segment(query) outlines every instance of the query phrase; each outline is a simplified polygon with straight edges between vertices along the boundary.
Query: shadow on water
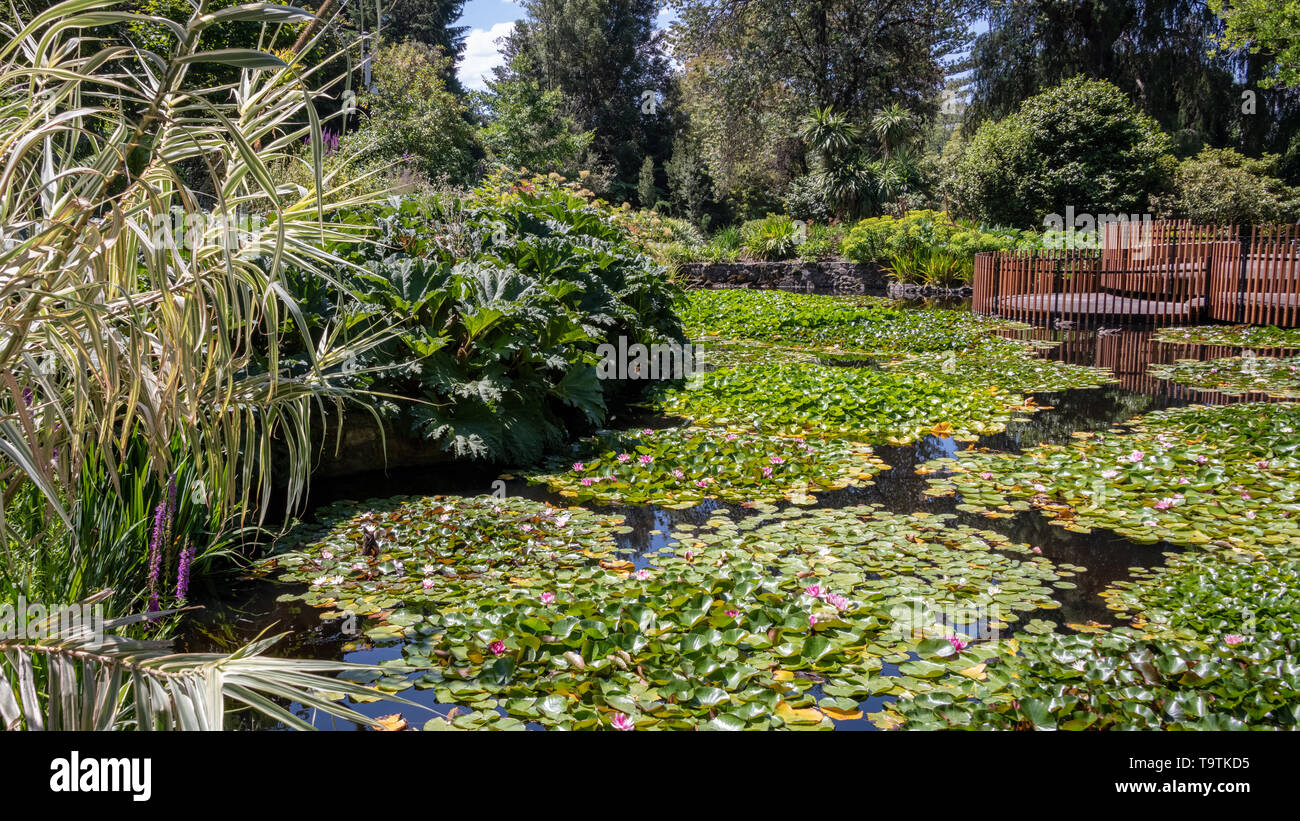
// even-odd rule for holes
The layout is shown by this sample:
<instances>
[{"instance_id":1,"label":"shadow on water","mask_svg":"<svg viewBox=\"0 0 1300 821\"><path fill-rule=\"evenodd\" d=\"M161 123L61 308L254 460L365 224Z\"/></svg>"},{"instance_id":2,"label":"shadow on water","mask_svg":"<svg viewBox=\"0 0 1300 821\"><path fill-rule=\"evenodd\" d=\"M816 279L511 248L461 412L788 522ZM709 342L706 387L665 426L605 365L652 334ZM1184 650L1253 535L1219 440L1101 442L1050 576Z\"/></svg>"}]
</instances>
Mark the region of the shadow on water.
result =
<instances>
[{"instance_id":1,"label":"shadow on water","mask_svg":"<svg viewBox=\"0 0 1300 821\"><path fill-rule=\"evenodd\" d=\"M1227 355L1219 348L1154 344L1146 331L1075 332L1034 329L1032 337L1061 343L1043 353L1050 359L1111 368L1120 383L1100 388L1038 394L1033 398L1043 408L1000 433L969 444L930 435L909 446L880 446L874 450L891 469L878 474L870 485L818 494L812 509L874 504L896 513L954 514L956 523L1001 533L1017 542L1037 546L1051 561L1087 568L1067 580L1075 586L1053 592L1061 607L1047 616L1060 624L1113 621L1099 594L1111 583L1129 577L1131 568L1156 566L1178 548L1169 544L1139 545L1107 530L1083 534L1064 530L1034 510L999 520L955 510L961 497L933 497L924 492L931 486L917 468L932 460L951 457L966 446L1014 452L1042 443L1066 443L1074 432L1105 430L1152 411L1188 404L1234 401L1225 397L1191 393L1147 374L1148 363ZM228 650L258 634L289 632L275 651L281 655L375 664L401 658L401 644L375 645L357 634L343 635L338 621L322 621L316 608L277 599L290 588L266 580L208 578L199 583L195 598L206 608L189 621L178 642L178 650ZM313 509L340 500L376 500L397 495L505 493L566 506L572 501L517 479L500 483L498 467L460 464L369 473L313 483L311 501ZM740 505L711 501L680 511L650 505L592 508L622 515L630 531L616 536L619 549L640 568L648 565L656 553L673 548L672 530L681 523L702 524L720 510L738 518L756 514ZM434 711L429 714L385 702L349 705L363 714L377 716L401 710L417 727L434 714L446 716L451 707L437 703L433 690L410 689L401 695ZM352 723L303 715L322 728L353 729ZM861 703L865 713L876 711L892 698L877 696ZM837 722L841 729L874 729L867 720ZM662 426L664 421L644 419L623 420L623 424ZM243 717L241 726L264 727L255 717Z\"/></svg>"}]
</instances>

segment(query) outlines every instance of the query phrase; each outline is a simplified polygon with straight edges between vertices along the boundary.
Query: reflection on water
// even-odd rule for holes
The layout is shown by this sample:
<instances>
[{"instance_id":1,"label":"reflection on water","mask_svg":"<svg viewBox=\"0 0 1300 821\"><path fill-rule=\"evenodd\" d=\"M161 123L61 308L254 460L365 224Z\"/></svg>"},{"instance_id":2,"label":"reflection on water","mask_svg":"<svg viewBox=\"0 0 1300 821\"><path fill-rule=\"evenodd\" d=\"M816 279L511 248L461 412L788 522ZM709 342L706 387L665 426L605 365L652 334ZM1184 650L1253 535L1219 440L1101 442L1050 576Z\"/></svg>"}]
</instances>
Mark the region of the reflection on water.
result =
<instances>
[{"instance_id":1,"label":"reflection on water","mask_svg":"<svg viewBox=\"0 0 1300 821\"><path fill-rule=\"evenodd\" d=\"M971 446L931 435L910 446L876 448L877 454L892 468L877 475L872 485L818 494L816 508L835 508L870 503L901 513L920 511L955 514L957 523L1000 532L1016 541L1038 546L1051 561L1084 566L1088 570L1068 580L1077 587L1055 591L1062 608L1040 614L1059 623L1111 622L1099 593L1110 583L1128 577L1131 567L1160 564L1171 545L1138 545L1105 530L1083 535L1065 530L1032 510L1001 520L954 510L961 497L935 498L924 493L930 484L915 470L928 461L952 456L964 446L1016 451L1043 442L1064 443L1073 432L1106 429L1151 411L1195 402L1210 404L1252 399L1197 393L1148 375L1147 364L1185 358L1204 359L1235 355L1238 350L1211 346L1176 346L1152 342L1149 331L1071 331L1035 329L1031 338L1062 343L1042 355L1074 364L1109 367L1120 383L1102 388L1039 394L1034 399L1046 408ZM178 645L179 650L228 649L265 630L290 633L276 651L289 656L339 659L368 664L401 658L400 645L376 646L361 637L341 635L339 621L321 621L318 611L299 602L276 602L285 588L265 580L210 580L196 594L207 608L190 621ZM506 493L566 505L569 500L518 480L496 483L500 470L489 466L456 465L375 473L315 483L312 490L313 506L345 499L377 499L394 495ZM676 542L671 531L681 523L701 525L721 509L734 518L760 514L735 504L707 502L683 511L647 506L600 508L623 515L630 532L616 536L621 550L640 568ZM364 714L376 716L401 710L415 727L432 716L408 707L378 702L352 706ZM451 707L437 704L431 690L411 690L401 695L445 716ZM346 729L353 726L329 717L319 717L318 727ZM865 713L876 711L890 698L874 697L861 703ZM836 723L841 729L873 729L864 719ZM664 421L639 419L625 424L660 426ZM242 726L260 726L256 717L241 717Z\"/></svg>"}]
</instances>

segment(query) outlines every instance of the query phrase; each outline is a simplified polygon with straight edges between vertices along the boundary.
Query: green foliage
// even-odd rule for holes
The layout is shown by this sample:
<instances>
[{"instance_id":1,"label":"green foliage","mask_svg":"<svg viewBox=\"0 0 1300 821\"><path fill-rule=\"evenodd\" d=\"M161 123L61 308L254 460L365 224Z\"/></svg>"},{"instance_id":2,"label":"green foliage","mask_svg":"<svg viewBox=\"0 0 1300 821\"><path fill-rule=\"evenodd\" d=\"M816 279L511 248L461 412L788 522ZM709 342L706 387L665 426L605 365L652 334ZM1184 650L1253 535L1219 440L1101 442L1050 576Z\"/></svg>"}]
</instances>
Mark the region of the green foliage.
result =
<instances>
[{"instance_id":1,"label":"green foliage","mask_svg":"<svg viewBox=\"0 0 1300 821\"><path fill-rule=\"evenodd\" d=\"M793 218L810 222L827 222L832 215L824 178L816 174L808 174L793 178L786 187L782 197L783 210Z\"/></svg>"},{"instance_id":2,"label":"green foliage","mask_svg":"<svg viewBox=\"0 0 1300 821\"><path fill-rule=\"evenodd\" d=\"M801 260L814 262L827 260L838 256L841 243L843 239L843 231L837 226L823 225L813 225L807 229L806 237L799 245L797 250L798 256Z\"/></svg>"},{"instance_id":3,"label":"green foliage","mask_svg":"<svg viewBox=\"0 0 1300 821\"><path fill-rule=\"evenodd\" d=\"M520 0L521 18L507 37L502 50L509 62L497 72L497 80L535 79L541 87L562 92L566 111L582 132L593 132L591 149L598 164L611 166L613 174L608 194L614 202L635 200L640 167L645 156L653 156L658 164L667 159L676 129L675 106L668 101L672 92L669 63L661 45L662 35L653 24L658 9L655 0ZM527 58L524 65L515 63L516 54Z\"/></svg>"},{"instance_id":4,"label":"green foliage","mask_svg":"<svg viewBox=\"0 0 1300 821\"><path fill-rule=\"evenodd\" d=\"M1239 42L1218 55L1214 46L1224 26L1203 0L1079 0L1067 4L1051 0L1018 0L988 4L988 29L977 38L970 55L973 97L962 127L970 134L983 123L1005 117L1025 100L1077 75L1111 82L1170 134L1179 157L1189 155L1208 145L1236 145L1251 154L1284 150L1295 129L1300 108L1291 94L1258 95L1258 88L1266 73L1266 59L1249 57ZM1245 91L1257 96L1258 110L1243 105Z\"/></svg>"},{"instance_id":5,"label":"green foliage","mask_svg":"<svg viewBox=\"0 0 1300 821\"><path fill-rule=\"evenodd\" d=\"M963 350L980 344L1002 323L959 310L911 310L882 299L864 297L850 298L745 289L691 290L681 316L689 334L698 338L744 339L820 348L833 348L884 354Z\"/></svg>"},{"instance_id":6,"label":"green foliage","mask_svg":"<svg viewBox=\"0 0 1300 821\"><path fill-rule=\"evenodd\" d=\"M1230 148L1220 149L1205 148L1197 156L1181 161L1174 172L1169 194L1152 198L1160 219L1190 219L1197 223L1227 225L1253 225L1293 221L1300 213L1300 189L1293 188L1271 175L1279 158L1272 154L1253 160Z\"/></svg>"},{"instance_id":7,"label":"green foliage","mask_svg":"<svg viewBox=\"0 0 1300 821\"><path fill-rule=\"evenodd\" d=\"M982 124L950 168L947 184L962 215L985 222L1023 227L1041 225L1045 216L1072 206L1080 213L1128 213L1144 210L1148 193L1159 190L1167 178L1170 141L1153 119L1139 112L1119 89L1105 81L1090 81L1078 76L1023 102L1015 112L1000 121Z\"/></svg>"},{"instance_id":8,"label":"green foliage","mask_svg":"<svg viewBox=\"0 0 1300 821\"><path fill-rule=\"evenodd\" d=\"M1270 75L1258 81L1263 88L1300 85L1300 42L1296 36L1297 21L1300 17L1300 4L1293 0L1274 2L1263 0L1234 0L1230 4L1224 0L1208 0L1208 6L1225 22L1226 28L1217 40L1224 49L1249 49L1252 53L1268 55Z\"/></svg>"},{"instance_id":9,"label":"green foliage","mask_svg":"<svg viewBox=\"0 0 1300 821\"><path fill-rule=\"evenodd\" d=\"M1292 404L1244 404L1208 408L1195 406L1151 413L1130 422L1132 430L1077 434L1071 445L1042 444L1021 454L962 452L951 480L932 480L941 489L958 489L964 498L960 509L988 513L1010 502L1015 510L1035 506L1066 529L1085 532L1094 527L1108 528L1136 542L1199 545L1221 542L1245 548L1293 543L1300 537L1300 484L1300 408Z\"/></svg>"},{"instance_id":10,"label":"green foliage","mask_svg":"<svg viewBox=\"0 0 1300 821\"><path fill-rule=\"evenodd\" d=\"M1208 326L1166 328L1158 329L1153 336L1154 341L1169 344L1226 346L1256 349L1300 348L1300 329L1285 329L1274 326Z\"/></svg>"},{"instance_id":11,"label":"green foliage","mask_svg":"<svg viewBox=\"0 0 1300 821\"><path fill-rule=\"evenodd\" d=\"M964 264L969 263L977 252L1014 249L1037 243L1037 237L1034 233L1002 228L986 229L967 222L955 221L943 212L930 210L908 211L902 218L884 216L867 219L855 224L844 239L841 250L845 257L859 263L892 261L897 263L901 257L904 265L919 265L930 257L931 252L941 252L948 256L960 258ZM923 276L911 281L921 281Z\"/></svg>"},{"instance_id":12,"label":"green foliage","mask_svg":"<svg viewBox=\"0 0 1300 821\"><path fill-rule=\"evenodd\" d=\"M344 134L338 151L344 156L358 155L361 169L377 163L403 163L433 182L466 183L475 173L475 133L464 104L446 85L452 61L436 48L412 41L383 46L375 55L372 72L373 90L361 92L357 103L363 113L362 126L358 131Z\"/></svg>"},{"instance_id":13,"label":"green foliage","mask_svg":"<svg viewBox=\"0 0 1300 821\"><path fill-rule=\"evenodd\" d=\"M944 75L943 57L966 50L974 4L937 4L915 0L865 6L840 0L815 0L794 6L768 0L737 5L706 0L675 0L679 20L673 29L673 54L683 65L683 104L690 115L691 132L699 138L710 173L721 195L730 196L751 186L781 192L806 170L799 160L805 149L796 135L800 121L812 109L829 109L842 115L851 123L866 123L879 108L897 103L917 117L930 114ZM849 173L839 179L860 183L865 193L875 175ZM765 203L760 210L737 213L741 219L760 215L774 206Z\"/></svg>"},{"instance_id":14,"label":"green foliage","mask_svg":"<svg viewBox=\"0 0 1300 821\"><path fill-rule=\"evenodd\" d=\"M524 169L544 173L556 172L570 176L577 172L594 137L594 131L581 131L575 120L566 113L566 101L560 88L544 88L529 66L527 55L515 55L511 71L507 76L488 83L488 91L480 97L486 123L479 133L479 138L492 161L511 169Z\"/></svg>"},{"instance_id":15,"label":"green foliage","mask_svg":"<svg viewBox=\"0 0 1300 821\"><path fill-rule=\"evenodd\" d=\"M1151 364L1148 369L1153 376L1187 386L1197 391L1236 396L1244 394L1260 393L1282 398L1300 398L1300 357L1278 358L1256 356L1252 350L1248 355L1210 360L1180 360L1171 364Z\"/></svg>"},{"instance_id":16,"label":"green foliage","mask_svg":"<svg viewBox=\"0 0 1300 821\"><path fill-rule=\"evenodd\" d=\"M377 222L383 233L375 246L349 249L363 271L343 277L354 295L331 309L346 319L350 333L387 333L394 338L354 362L356 377L365 388L386 398L379 411L417 434L438 442L457 456L523 462L535 460L545 446L561 443L569 427L602 422L616 385L597 380L595 347L625 336L630 344L664 342L681 337L673 306L678 293L668 284L665 271L633 248L630 235L606 204L579 196L578 187L541 176L512 183L498 175L463 200L449 194L426 200L396 200L376 214L356 213L354 220Z\"/></svg>"},{"instance_id":17,"label":"green foliage","mask_svg":"<svg viewBox=\"0 0 1300 821\"><path fill-rule=\"evenodd\" d=\"M69 627L52 621L34 627L44 635L38 639L0 638L0 723L4 730L101 731L119 730L164 731L215 731L224 729L226 715L237 709L252 709L297 730L314 729L299 715L276 701L295 704L365 726L378 727L378 721L332 701L325 692L369 700L391 697L368 687L322 675L342 671L353 676L373 668L343 662L266 657L266 652L286 634L256 640L227 656L210 653L174 653L169 643L128 639L111 631L98 637L87 624ZM103 630L116 631L145 620L145 616L128 616L105 620ZM80 603L88 609L112 594L107 590Z\"/></svg>"},{"instance_id":18,"label":"green foliage","mask_svg":"<svg viewBox=\"0 0 1300 821\"><path fill-rule=\"evenodd\" d=\"M1021 396L992 387L974 391L955 380L817 364L793 363L709 372L692 380L688 386L663 392L656 406L662 412L687 418L695 424L786 435L839 436L869 443L906 444L933 433L967 441L1003 430L1015 411L1028 410Z\"/></svg>"},{"instance_id":19,"label":"green foliage","mask_svg":"<svg viewBox=\"0 0 1300 821\"><path fill-rule=\"evenodd\" d=\"M1049 585L1061 577L1049 561L999 534L956 525L947 516L896 515L868 505L816 512L760 505L765 515L735 521L721 509L701 524L678 524L669 546L633 563L619 558L615 536L622 521L578 509L563 510L525 499L437 497L334 507L319 527L304 528L298 545L276 561L286 580L311 583L303 598L308 604L376 615L368 637L401 640L403 668L367 679L395 693L409 687L432 689L438 703L463 707L452 720L432 719L425 729L521 729L526 722L559 729L827 729L862 717L858 702L872 696L968 692L984 663L1010 651L1004 641L982 641L957 649L936 626L914 615L921 596L952 613L974 613L996 601L1000 626L1055 603ZM359 532L369 525L379 534L379 556L364 555Z\"/></svg>"},{"instance_id":20,"label":"green foliage","mask_svg":"<svg viewBox=\"0 0 1300 821\"><path fill-rule=\"evenodd\" d=\"M794 221L787 215L770 214L763 218L749 221L741 225L739 229L741 251L746 257L757 260L783 260L792 258L805 237L803 225Z\"/></svg>"},{"instance_id":21,"label":"green foliage","mask_svg":"<svg viewBox=\"0 0 1300 821\"><path fill-rule=\"evenodd\" d=\"M659 191L655 184L655 165L653 157L646 156L641 166L638 178L637 192L639 205L643 209L653 209L658 199Z\"/></svg>"},{"instance_id":22,"label":"green foliage","mask_svg":"<svg viewBox=\"0 0 1300 821\"><path fill-rule=\"evenodd\" d=\"M743 502L775 502L788 499L798 504L813 504L817 492L865 485L873 473L888 468L866 446L840 440L805 439L730 433L722 436L715 431L699 428L673 428L661 430L609 431L574 444L568 456L552 458L545 471L526 475L530 483L545 483L551 491L585 502L601 504L655 504L672 508L690 508L709 498Z\"/></svg>"}]
</instances>

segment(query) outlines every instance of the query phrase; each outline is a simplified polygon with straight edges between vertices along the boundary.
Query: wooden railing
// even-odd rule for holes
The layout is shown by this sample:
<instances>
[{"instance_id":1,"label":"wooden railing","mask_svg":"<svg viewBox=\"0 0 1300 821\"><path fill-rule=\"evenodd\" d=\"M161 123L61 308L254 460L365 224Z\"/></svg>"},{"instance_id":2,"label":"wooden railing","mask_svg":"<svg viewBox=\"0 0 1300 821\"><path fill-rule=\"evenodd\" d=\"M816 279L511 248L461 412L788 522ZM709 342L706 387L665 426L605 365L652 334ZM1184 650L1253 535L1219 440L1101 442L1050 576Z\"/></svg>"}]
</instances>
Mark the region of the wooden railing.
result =
<instances>
[{"instance_id":1,"label":"wooden railing","mask_svg":"<svg viewBox=\"0 0 1300 821\"><path fill-rule=\"evenodd\" d=\"M1250 241L1243 240L1243 230L1233 226L1199 226L1184 222L1131 222L1105 225L1101 250L995 252L978 254L975 261L973 311L1036 324L1067 328L1106 325L1141 325L1153 327L1195 322L1203 318L1240 323L1300 326L1300 231L1294 226L1249 229Z\"/></svg>"}]
</instances>

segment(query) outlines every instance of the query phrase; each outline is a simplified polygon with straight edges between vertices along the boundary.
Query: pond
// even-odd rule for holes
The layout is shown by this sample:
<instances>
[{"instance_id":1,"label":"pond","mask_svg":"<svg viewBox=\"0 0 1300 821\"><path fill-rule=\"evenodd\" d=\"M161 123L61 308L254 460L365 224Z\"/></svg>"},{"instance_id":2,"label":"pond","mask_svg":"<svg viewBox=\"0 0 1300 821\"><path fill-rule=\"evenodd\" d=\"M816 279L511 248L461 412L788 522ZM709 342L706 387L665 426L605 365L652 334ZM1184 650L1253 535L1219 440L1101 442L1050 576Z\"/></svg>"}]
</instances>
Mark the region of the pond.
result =
<instances>
[{"instance_id":1,"label":"pond","mask_svg":"<svg viewBox=\"0 0 1300 821\"><path fill-rule=\"evenodd\" d=\"M1093 431L1121 437L1134 417L1191 405L1268 400L1260 393L1225 394L1151 375L1180 361L1223 358L1222 346L1163 344L1145 330L1068 331L1015 328L990 331L1002 339L1044 342L1029 355L1078 369L1054 371L1051 378L1098 383L1088 368L1106 368L1114 378L1096 386L1026 392L1031 400L1002 416L957 396L943 398L952 417L937 424L912 414L871 430L873 445L854 453L819 435L826 420L782 417L778 387L772 415L738 419L726 402L735 363L765 363L752 371L801 391L799 380L838 368L868 381L848 383L850 392L879 392L883 402L918 402L890 394L921 377L930 345L918 342L902 365L878 347L862 356L758 339L724 351L709 389L662 398L653 410L607 422L618 433L575 445L575 452L526 477L482 466L400 470L315 483L308 520L319 513L326 525L301 538L316 552L292 553L265 576L211 580L178 645L187 650L227 649L264 630L291 632L277 652L387 667L387 674L360 677L423 707L380 701L350 705L370 716L401 713L412 727L524 729L551 727L769 727L860 730L899 726L898 699L918 705L981 697L1014 635L1082 635L1117 623L1114 588L1189 547L1181 534L1134 539L1106 526L1080 527L1043 493L992 498L976 477L954 468L963 456L1027 458L1044 446L1072 447ZM440 565L425 565L423 582L405 595L385 578L421 579L393 553L350 564L332 553L364 542L371 527L382 548L423 538ZM561 626L588 635L539 669L525 669L526 661L545 657ZM448 516L466 527L447 543L482 548L486 537L499 556L480 559L441 544ZM537 523L536 538L576 557L533 556L518 523ZM919 326L947 321L945 306L911 305ZM774 466L794 477L807 450L807 470L795 485L769 484ZM703 436L675 430L683 415L710 420ZM321 728L354 729L343 721L302 714ZM704 454L687 482L684 472L687 452ZM930 607L915 624L898 608ZM555 601L569 591L591 603ZM402 501L439 494L446 502ZM699 604L697 617L673 622ZM285 570L298 584L275 581ZM624 672L596 663L605 656ZM750 462L752 449L770 462ZM491 579L504 566L509 581ZM1021 376L1020 390L1039 377Z\"/></svg>"}]
</instances>

